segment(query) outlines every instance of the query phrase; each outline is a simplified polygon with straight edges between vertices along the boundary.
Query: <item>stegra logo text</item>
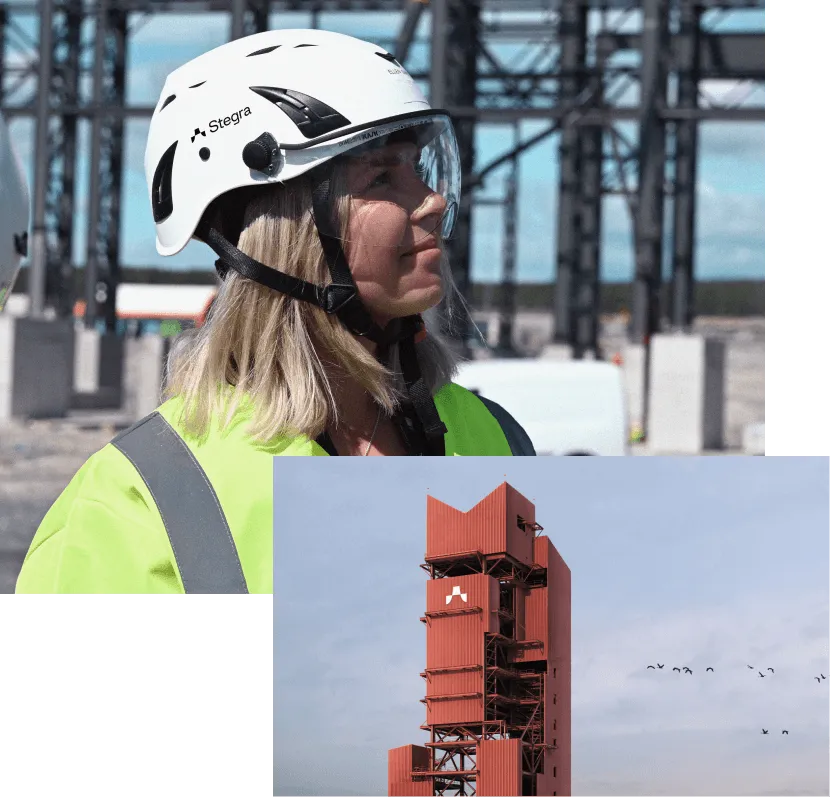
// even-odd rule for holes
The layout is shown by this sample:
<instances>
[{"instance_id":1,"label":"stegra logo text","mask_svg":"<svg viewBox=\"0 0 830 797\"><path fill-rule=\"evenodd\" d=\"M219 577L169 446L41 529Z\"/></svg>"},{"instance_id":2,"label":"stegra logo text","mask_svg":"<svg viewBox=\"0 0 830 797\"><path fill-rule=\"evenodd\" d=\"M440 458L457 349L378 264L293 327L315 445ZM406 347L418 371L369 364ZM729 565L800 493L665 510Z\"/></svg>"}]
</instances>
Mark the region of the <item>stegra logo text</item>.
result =
<instances>
[{"instance_id":1,"label":"stegra logo text","mask_svg":"<svg viewBox=\"0 0 830 797\"><path fill-rule=\"evenodd\" d=\"M228 126L238 124L242 118L251 115L250 107L247 107L235 112L229 116L209 121L209 128L210 132L215 132ZM206 132L197 127L191 137L191 144L195 141L198 136L206 137Z\"/></svg>"},{"instance_id":2,"label":"stegra logo text","mask_svg":"<svg viewBox=\"0 0 830 797\"><path fill-rule=\"evenodd\" d=\"M220 129L230 126L231 124L236 125L245 116L251 115L250 107L245 107L245 108L235 112L231 115L219 119L211 120L209 124L209 128L211 132L216 132Z\"/></svg>"}]
</instances>

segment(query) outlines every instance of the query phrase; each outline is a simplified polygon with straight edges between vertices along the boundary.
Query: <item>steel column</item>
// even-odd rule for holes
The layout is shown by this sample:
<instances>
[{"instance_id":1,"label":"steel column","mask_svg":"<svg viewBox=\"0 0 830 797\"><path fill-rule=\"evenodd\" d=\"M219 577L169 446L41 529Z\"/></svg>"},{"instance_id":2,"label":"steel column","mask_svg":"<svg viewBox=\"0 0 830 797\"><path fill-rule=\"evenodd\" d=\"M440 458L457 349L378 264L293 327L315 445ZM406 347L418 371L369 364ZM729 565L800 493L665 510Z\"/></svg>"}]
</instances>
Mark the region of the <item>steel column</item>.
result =
<instances>
[{"instance_id":1,"label":"steel column","mask_svg":"<svg viewBox=\"0 0 830 797\"><path fill-rule=\"evenodd\" d=\"M35 146L34 211L32 225L32 253L30 263L28 292L30 299L30 314L34 319L43 317L48 250L46 222L46 195L50 165L49 150L50 106L51 95L53 23L54 0L42 0L40 8L40 28L37 109L36 142Z\"/></svg>"},{"instance_id":2,"label":"steel column","mask_svg":"<svg viewBox=\"0 0 830 797\"><path fill-rule=\"evenodd\" d=\"M573 344L573 309L580 226L580 159L579 132L572 120L564 117L560 135L559 158L560 176L555 241L557 267L555 281L554 310L554 342L561 344ZM576 0L562 0L559 29L561 45L560 69L569 76L561 78L560 106L573 104L585 84L579 75L585 64L585 41L587 33L587 10Z\"/></svg>"},{"instance_id":3,"label":"steel column","mask_svg":"<svg viewBox=\"0 0 830 797\"><path fill-rule=\"evenodd\" d=\"M437 0L431 4L432 15L430 103L433 107L442 108L450 106L474 106L476 102L477 78L477 55L479 50L480 0ZM461 163L462 189L455 230L446 247L454 281L460 296L448 296L448 321L443 331L447 337L463 355L467 355L470 323L462 299L470 294L470 251L472 200L472 192L465 187L474 170L475 150L474 144L475 120L470 118L452 118L458 144Z\"/></svg>"},{"instance_id":4,"label":"steel column","mask_svg":"<svg viewBox=\"0 0 830 797\"><path fill-rule=\"evenodd\" d=\"M104 119L101 113L96 113L92 119L90 138L91 147L90 158L87 227L87 255L85 269L85 306L84 323L87 328L93 328L98 315L96 299L99 264L98 230L100 225L101 141ZM102 104L104 93L104 67L109 4L109 0L99 0L95 25L92 102L97 108Z\"/></svg>"},{"instance_id":5,"label":"steel column","mask_svg":"<svg viewBox=\"0 0 830 797\"><path fill-rule=\"evenodd\" d=\"M664 189L666 156L665 125L660 113L666 104L666 43L668 39L668 0L643 0L643 20L639 152L639 175L638 208L635 220L635 241L636 259L630 337L632 341L647 345L650 337L659 327L659 298L661 279Z\"/></svg>"},{"instance_id":6,"label":"steel column","mask_svg":"<svg viewBox=\"0 0 830 797\"><path fill-rule=\"evenodd\" d=\"M694 243L696 208L697 156L697 123L692 120L680 120L675 122L675 172L673 234L673 269L671 315L671 326L678 330L689 330L693 322L694 278ZM698 87L699 46L701 9L691 2L684 2L680 7L678 42L678 87L677 104L681 107L697 107Z\"/></svg>"},{"instance_id":7,"label":"steel column","mask_svg":"<svg viewBox=\"0 0 830 797\"><path fill-rule=\"evenodd\" d=\"M517 206L518 158L513 157L506 179L505 200L503 204L504 220L504 235L502 249L503 270L502 287L500 294L500 309L498 347L502 355L509 355L515 353L513 342L514 317L517 309L515 304L516 290L515 268L517 243L516 236ZM514 148L519 145L519 123L514 121Z\"/></svg>"}]
</instances>

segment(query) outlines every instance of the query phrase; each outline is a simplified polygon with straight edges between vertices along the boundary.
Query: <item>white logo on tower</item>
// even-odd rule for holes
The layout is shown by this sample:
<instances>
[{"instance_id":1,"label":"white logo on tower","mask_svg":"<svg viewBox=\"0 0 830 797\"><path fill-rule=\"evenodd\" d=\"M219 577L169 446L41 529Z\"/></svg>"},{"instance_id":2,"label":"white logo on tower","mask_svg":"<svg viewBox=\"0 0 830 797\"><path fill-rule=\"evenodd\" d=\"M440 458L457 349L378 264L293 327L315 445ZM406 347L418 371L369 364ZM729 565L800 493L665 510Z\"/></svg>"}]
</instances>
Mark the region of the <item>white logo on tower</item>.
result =
<instances>
[{"instance_id":1,"label":"white logo on tower","mask_svg":"<svg viewBox=\"0 0 830 797\"><path fill-rule=\"evenodd\" d=\"M460 586L454 586L451 594L446 596L446 604L449 604L454 596L459 595L464 602L467 602L467 593L462 593Z\"/></svg>"}]
</instances>

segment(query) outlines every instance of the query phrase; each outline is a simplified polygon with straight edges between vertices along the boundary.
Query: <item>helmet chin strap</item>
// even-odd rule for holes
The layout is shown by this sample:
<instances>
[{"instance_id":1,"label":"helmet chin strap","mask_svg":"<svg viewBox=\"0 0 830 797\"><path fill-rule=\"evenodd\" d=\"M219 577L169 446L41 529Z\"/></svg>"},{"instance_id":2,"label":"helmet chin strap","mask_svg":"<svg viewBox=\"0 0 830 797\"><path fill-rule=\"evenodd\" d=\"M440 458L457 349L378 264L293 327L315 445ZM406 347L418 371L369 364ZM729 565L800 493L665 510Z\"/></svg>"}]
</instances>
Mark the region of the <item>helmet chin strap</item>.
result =
<instances>
[{"instance_id":1,"label":"helmet chin strap","mask_svg":"<svg viewBox=\"0 0 830 797\"><path fill-rule=\"evenodd\" d=\"M446 427L439 415L431 394L423 378L415 345L426 335L421 315L392 319L383 329L375 322L360 298L330 214L330 179L326 177L318 182L313 192L313 202L315 221L332 279L331 285L319 286L272 269L246 255L210 226L200 223L195 233L219 255L215 268L222 279L230 267L242 276L272 289L319 307L329 314L336 314L340 321L354 334L378 343L377 359L387 366L391 347L397 342L402 373L409 401L403 405L393 418L409 449L415 454L444 456Z\"/></svg>"}]
</instances>

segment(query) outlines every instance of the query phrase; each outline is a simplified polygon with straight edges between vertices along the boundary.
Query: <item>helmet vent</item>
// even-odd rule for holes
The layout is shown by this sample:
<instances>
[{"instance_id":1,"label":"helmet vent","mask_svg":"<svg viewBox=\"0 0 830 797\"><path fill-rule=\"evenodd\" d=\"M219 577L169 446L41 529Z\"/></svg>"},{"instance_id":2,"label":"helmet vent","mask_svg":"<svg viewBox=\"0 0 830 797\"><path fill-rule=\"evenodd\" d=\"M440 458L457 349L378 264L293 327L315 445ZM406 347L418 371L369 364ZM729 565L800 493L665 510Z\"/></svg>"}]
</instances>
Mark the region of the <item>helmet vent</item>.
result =
<instances>
[{"instance_id":1,"label":"helmet vent","mask_svg":"<svg viewBox=\"0 0 830 797\"><path fill-rule=\"evenodd\" d=\"M248 54L246 57L256 56L269 53L280 47L282 45L273 45L275 46L268 47Z\"/></svg>"},{"instance_id":2,"label":"helmet vent","mask_svg":"<svg viewBox=\"0 0 830 797\"><path fill-rule=\"evenodd\" d=\"M305 138L313 138L333 131L350 124L350 121L334 109L322 102L308 95L292 90L263 86L253 86L249 88L257 94L275 105L291 119Z\"/></svg>"},{"instance_id":3,"label":"helmet vent","mask_svg":"<svg viewBox=\"0 0 830 797\"><path fill-rule=\"evenodd\" d=\"M189 87L190 89L199 87L205 83L207 81L202 81L202 82L195 84Z\"/></svg>"},{"instance_id":4,"label":"helmet vent","mask_svg":"<svg viewBox=\"0 0 830 797\"><path fill-rule=\"evenodd\" d=\"M152 208L154 220L157 224L173 214L172 184L172 171L175 153L178 142L177 140L167 149L160 159L154 174L152 188Z\"/></svg>"},{"instance_id":5,"label":"helmet vent","mask_svg":"<svg viewBox=\"0 0 830 797\"><path fill-rule=\"evenodd\" d=\"M161 111L162 110L174 100L176 99L176 95L172 94L166 98L164 102L159 110Z\"/></svg>"},{"instance_id":6,"label":"helmet vent","mask_svg":"<svg viewBox=\"0 0 830 797\"><path fill-rule=\"evenodd\" d=\"M375 54L380 57L389 62L392 63L401 68L403 67L393 54L376 52Z\"/></svg>"}]
</instances>

